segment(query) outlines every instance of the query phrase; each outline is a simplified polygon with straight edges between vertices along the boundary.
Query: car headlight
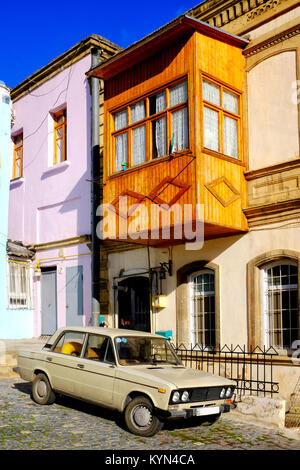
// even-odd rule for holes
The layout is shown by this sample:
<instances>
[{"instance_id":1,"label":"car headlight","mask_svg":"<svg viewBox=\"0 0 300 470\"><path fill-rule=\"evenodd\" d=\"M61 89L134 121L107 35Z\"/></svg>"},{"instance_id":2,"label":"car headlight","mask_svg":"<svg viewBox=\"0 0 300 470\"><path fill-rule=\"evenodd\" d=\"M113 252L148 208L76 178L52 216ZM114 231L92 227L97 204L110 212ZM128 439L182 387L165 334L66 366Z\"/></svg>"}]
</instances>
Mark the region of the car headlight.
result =
<instances>
[{"instance_id":1,"label":"car headlight","mask_svg":"<svg viewBox=\"0 0 300 470\"><path fill-rule=\"evenodd\" d=\"M178 391L175 391L173 394L172 398L172 402L176 403L179 402L180 398L180 395Z\"/></svg>"},{"instance_id":2,"label":"car headlight","mask_svg":"<svg viewBox=\"0 0 300 470\"><path fill-rule=\"evenodd\" d=\"M228 387L226 391L226 397L228 398L232 396L232 388L230 387Z\"/></svg>"},{"instance_id":3,"label":"car headlight","mask_svg":"<svg viewBox=\"0 0 300 470\"><path fill-rule=\"evenodd\" d=\"M186 402L189 400L189 393L188 391L184 391L181 396L181 401Z\"/></svg>"},{"instance_id":4,"label":"car headlight","mask_svg":"<svg viewBox=\"0 0 300 470\"><path fill-rule=\"evenodd\" d=\"M223 387L220 393L220 398L224 398L225 397L226 389L224 388Z\"/></svg>"}]
</instances>

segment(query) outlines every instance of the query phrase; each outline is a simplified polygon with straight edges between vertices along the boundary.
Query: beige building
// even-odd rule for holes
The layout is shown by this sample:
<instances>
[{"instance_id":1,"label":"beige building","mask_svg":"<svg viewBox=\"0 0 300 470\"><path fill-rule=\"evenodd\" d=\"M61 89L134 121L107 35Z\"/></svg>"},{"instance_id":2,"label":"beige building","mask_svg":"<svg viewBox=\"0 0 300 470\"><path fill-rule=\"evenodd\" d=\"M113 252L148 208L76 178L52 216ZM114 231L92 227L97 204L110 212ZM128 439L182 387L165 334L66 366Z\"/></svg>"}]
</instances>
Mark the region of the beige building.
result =
<instances>
[{"instance_id":1,"label":"beige building","mask_svg":"<svg viewBox=\"0 0 300 470\"><path fill-rule=\"evenodd\" d=\"M281 396L289 398L299 377L300 369L292 360L292 353L300 346L299 287L300 259L300 161L299 157L300 75L300 6L297 0L272 0L228 1L208 0L189 11L187 15L208 23L229 33L248 39L249 43L243 50L245 61L245 84L243 98L243 143L246 159L244 174L248 189L248 202L241 207L247 220L248 230L235 234L207 239L199 250L188 249L184 243L157 247L132 244L125 242L104 242L101 249L102 263L101 279L103 287L101 309L109 326L151 329L153 331L172 331L173 343L212 346L228 344L273 348L277 351L275 377L279 384ZM219 202L225 207L228 200L235 197L233 188L228 185ZM217 181L214 193L218 192ZM148 293L151 281L150 298Z\"/></svg>"}]
</instances>

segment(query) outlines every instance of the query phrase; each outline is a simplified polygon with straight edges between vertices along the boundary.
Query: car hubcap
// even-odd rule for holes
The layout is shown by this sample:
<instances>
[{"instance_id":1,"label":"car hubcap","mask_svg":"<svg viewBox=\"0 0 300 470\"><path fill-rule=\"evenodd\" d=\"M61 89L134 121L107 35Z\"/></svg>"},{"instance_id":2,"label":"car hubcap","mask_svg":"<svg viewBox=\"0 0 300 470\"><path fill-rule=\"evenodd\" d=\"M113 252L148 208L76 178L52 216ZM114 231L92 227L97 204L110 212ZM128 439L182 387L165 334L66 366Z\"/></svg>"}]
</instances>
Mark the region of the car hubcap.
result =
<instances>
[{"instance_id":1,"label":"car hubcap","mask_svg":"<svg viewBox=\"0 0 300 470\"><path fill-rule=\"evenodd\" d=\"M133 409L132 413L133 421L139 428L148 429L152 422L152 414L150 410L147 407L139 405Z\"/></svg>"},{"instance_id":2,"label":"car hubcap","mask_svg":"<svg viewBox=\"0 0 300 470\"><path fill-rule=\"evenodd\" d=\"M45 397L47 393L47 387L45 382L44 381L40 381L37 386L37 392L40 397Z\"/></svg>"}]
</instances>

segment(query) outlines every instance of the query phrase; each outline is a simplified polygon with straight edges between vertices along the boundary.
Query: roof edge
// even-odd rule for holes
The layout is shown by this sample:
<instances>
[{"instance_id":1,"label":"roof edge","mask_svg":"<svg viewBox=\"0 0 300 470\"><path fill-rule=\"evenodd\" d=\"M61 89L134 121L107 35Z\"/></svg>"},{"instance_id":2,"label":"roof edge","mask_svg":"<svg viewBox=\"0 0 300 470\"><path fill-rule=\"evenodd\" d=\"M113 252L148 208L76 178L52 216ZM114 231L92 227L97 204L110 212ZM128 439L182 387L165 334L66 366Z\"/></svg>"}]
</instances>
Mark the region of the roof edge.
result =
<instances>
[{"instance_id":1,"label":"roof edge","mask_svg":"<svg viewBox=\"0 0 300 470\"><path fill-rule=\"evenodd\" d=\"M113 55L122 49L121 47L111 42L105 38L95 34L93 34L83 39L74 45L69 49L55 58L47 64L34 72L16 86L11 89L11 97L13 101L15 101L22 97L30 88L30 91L38 87L46 80L51 78L58 73L62 71L64 67L67 67L69 62L72 64L77 61L78 56L86 53L87 55L92 47L96 47L104 49L109 54Z\"/></svg>"},{"instance_id":2,"label":"roof edge","mask_svg":"<svg viewBox=\"0 0 300 470\"><path fill-rule=\"evenodd\" d=\"M233 45L237 47L244 48L249 44L249 40L246 39L228 32L185 14L183 14L136 42L124 49L118 52L113 56L107 59L100 64L90 69L86 74L88 76L93 77L104 78L95 72L106 69L111 65L122 59L124 59L132 55L143 47L147 46L169 32L174 31L176 27L181 25L204 34Z\"/></svg>"}]
</instances>

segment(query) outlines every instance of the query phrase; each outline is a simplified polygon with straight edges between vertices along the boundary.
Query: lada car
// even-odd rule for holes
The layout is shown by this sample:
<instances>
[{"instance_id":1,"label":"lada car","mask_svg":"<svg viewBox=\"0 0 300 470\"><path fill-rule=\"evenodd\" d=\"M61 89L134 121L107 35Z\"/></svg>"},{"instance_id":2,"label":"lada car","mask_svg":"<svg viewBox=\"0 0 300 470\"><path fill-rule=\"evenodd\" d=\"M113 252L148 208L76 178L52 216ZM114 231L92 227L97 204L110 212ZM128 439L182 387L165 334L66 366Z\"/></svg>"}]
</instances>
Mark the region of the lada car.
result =
<instances>
[{"instance_id":1,"label":"lada car","mask_svg":"<svg viewBox=\"0 0 300 470\"><path fill-rule=\"evenodd\" d=\"M57 394L62 394L105 407L117 410L124 415L125 422L129 430L136 435L151 436L160 430L167 419L174 418L187 418L198 417L213 422L224 412L230 411L235 385L231 380L195 369L188 368L183 366L169 340L159 335L122 329L115 329L96 327L65 327L57 330L40 351L20 351L18 357L18 365L21 378L32 383L32 397L35 402L41 405L53 404Z\"/></svg>"}]
</instances>

